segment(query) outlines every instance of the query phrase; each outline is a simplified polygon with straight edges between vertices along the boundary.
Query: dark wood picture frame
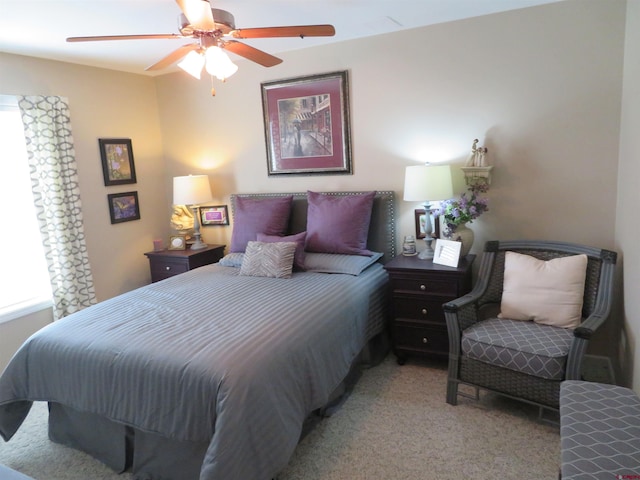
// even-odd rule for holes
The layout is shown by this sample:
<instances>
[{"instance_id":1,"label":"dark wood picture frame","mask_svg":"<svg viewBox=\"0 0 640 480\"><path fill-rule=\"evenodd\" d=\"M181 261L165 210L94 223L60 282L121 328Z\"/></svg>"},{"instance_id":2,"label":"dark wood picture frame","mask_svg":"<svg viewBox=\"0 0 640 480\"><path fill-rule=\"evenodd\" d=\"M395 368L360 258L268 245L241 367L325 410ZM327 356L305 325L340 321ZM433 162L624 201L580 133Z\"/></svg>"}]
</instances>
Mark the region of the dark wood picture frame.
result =
<instances>
[{"instance_id":1,"label":"dark wood picture frame","mask_svg":"<svg viewBox=\"0 0 640 480\"><path fill-rule=\"evenodd\" d=\"M141 218L137 191L131 191L133 192L128 192L109 194L107 196L110 214L111 224L114 224L136 220Z\"/></svg>"},{"instance_id":2,"label":"dark wood picture frame","mask_svg":"<svg viewBox=\"0 0 640 480\"><path fill-rule=\"evenodd\" d=\"M423 239L427 236L424 231L423 221L422 219L425 214L425 209L415 209L414 211L415 225L416 239ZM432 236L434 238L440 238L440 220L439 216L431 212L432 220L432 229L433 227Z\"/></svg>"},{"instance_id":3,"label":"dark wood picture frame","mask_svg":"<svg viewBox=\"0 0 640 480\"><path fill-rule=\"evenodd\" d=\"M109 186L127 184L133 184L137 183L134 161L131 139L121 138L99 139L99 145L104 181L104 186Z\"/></svg>"},{"instance_id":4,"label":"dark wood picture frame","mask_svg":"<svg viewBox=\"0 0 640 480\"><path fill-rule=\"evenodd\" d=\"M219 205L215 206L203 206L199 207L200 220L201 226L220 226L229 225L229 221L228 210L227 205Z\"/></svg>"},{"instance_id":5,"label":"dark wood picture frame","mask_svg":"<svg viewBox=\"0 0 640 480\"><path fill-rule=\"evenodd\" d=\"M261 83L268 172L268 176L281 175L352 174L349 102L349 91L347 70L267 82Z\"/></svg>"}]
</instances>

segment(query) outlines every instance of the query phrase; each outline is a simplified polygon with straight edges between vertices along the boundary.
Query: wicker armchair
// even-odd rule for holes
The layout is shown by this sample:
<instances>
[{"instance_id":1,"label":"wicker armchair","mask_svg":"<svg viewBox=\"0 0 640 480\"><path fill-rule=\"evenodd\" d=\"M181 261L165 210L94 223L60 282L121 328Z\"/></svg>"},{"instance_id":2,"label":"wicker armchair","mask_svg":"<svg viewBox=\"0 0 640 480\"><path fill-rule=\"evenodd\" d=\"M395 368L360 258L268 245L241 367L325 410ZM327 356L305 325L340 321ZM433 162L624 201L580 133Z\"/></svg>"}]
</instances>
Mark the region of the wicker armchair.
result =
<instances>
[{"instance_id":1,"label":"wicker armchair","mask_svg":"<svg viewBox=\"0 0 640 480\"><path fill-rule=\"evenodd\" d=\"M471 396L458 390L460 383L475 387L475 395L471 397L478 399L479 389L485 389L539 406L541 415L544 409L558 410L560 382L564 380L580 379L582 359L591 336L608 317L612 300L613 275L617 256L616 252L574 244L545 241L491 241L486 244L482 257L476 284L469 294L445 304L444 309L450 343L447 392L447 404L456 405L458 395ZM492 322L496 325L496 317L501 305L506 250L532 256L545 261L561 257L580 254L587 254L587 267L582 312L582 321L579 327L570 329L519 321L502 319L501 328L517 329L526 325L530 329L525 335L513 330L506 333L498 343L502 342L496 351L503 358L492 365L491 348L487 348L485 357L482 361L470 357L464 350L462 342L466 330L475 325L474 331ZM531 367L549 360L549 354L556 368L554 373L531 371ZM505 363L505 354L525 361ZM495 338L490 336L489 341L491 345ZM525 368L519 367L526 362Z\"/></svg>"}]
</instances>

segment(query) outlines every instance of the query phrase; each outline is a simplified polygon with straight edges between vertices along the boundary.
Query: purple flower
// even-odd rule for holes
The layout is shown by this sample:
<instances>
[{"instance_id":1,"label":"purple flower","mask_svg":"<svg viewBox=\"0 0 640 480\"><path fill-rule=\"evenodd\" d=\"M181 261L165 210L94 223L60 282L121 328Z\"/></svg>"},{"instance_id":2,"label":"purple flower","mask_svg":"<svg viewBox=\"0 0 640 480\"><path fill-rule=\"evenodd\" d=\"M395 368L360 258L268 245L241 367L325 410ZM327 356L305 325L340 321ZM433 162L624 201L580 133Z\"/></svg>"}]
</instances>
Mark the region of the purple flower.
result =
<instances>
[{"instance_id":1,"label":"purple flower","mask_svg":"<svg viewBox=\"0 0 640 480\"><path fill-rule=\"evenodd\" d=\"M440 203L440 207L436 214L444 216L444 222L447 226L448 231L452 233L456 230L457 226L465 223L469 223L488 210L486 198L480 198L477 193L488 190L484 187L472 186L468 190L472 193L468 197L466 192L461 194L459 198L446 200Z\"/></svg>"}]
</instances>

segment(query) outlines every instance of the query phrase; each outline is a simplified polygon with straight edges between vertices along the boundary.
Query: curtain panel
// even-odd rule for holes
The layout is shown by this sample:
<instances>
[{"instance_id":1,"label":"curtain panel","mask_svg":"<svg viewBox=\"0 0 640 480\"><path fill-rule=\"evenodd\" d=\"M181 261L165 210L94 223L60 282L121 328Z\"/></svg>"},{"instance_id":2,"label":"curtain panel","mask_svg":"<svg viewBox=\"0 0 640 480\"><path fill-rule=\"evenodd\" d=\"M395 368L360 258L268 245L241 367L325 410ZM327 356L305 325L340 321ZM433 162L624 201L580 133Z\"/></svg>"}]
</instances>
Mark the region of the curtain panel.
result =
<instances>
[{"instance_id":1,"label":"curtain panel","mask_svg":"<svg viewBox=\"0 0 640 480\"><path fill-rule=\"evenodd\" d=\"M24 128L33 194L52 287L54 320L61 318L96 303L96 299L85 240L79 186L68 102L66 98L55 96L19 96L18 101Z\"/></svg>"}]
</instances>

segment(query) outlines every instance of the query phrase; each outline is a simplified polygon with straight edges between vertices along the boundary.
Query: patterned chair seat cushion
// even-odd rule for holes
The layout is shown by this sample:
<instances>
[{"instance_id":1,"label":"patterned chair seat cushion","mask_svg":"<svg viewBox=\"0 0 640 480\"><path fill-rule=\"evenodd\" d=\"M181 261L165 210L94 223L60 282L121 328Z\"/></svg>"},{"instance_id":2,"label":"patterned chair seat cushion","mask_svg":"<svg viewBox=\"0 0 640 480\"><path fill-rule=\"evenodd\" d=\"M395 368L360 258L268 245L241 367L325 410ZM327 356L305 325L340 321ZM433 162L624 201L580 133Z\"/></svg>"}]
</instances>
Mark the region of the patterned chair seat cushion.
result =
<instances>
[{"instance_id":1,"label":"patterned chair seat cushion","mask_svg":"<svg viewBox=\"0 0 640 480\"><path fill-rule=\"evenodd\" d=\"M640 473L640 399L635 392L628 388L598 383L574 380L561 382L560 394L561 473L563 480L581 480L611 478L636 478Z\"/></svg>"},{"instance_id":2,"label":"patterned chair seat cushion","mask_svg":"<svg viewBox=\"0 0 640 480\"><path fill-rule=\"evenodd\" d=\"M505 319L491 318L475 324L462 332L461 349L463 355L482 362L499 366L527 374L553 380L562 380L567 357L573 338L573 330L530 322Z\"/></svg>"}]
</instances>

